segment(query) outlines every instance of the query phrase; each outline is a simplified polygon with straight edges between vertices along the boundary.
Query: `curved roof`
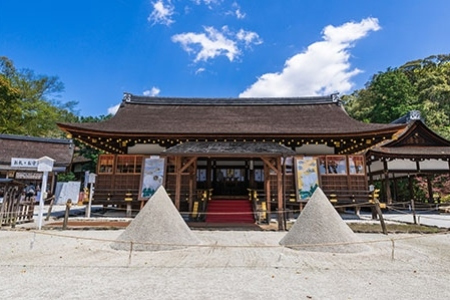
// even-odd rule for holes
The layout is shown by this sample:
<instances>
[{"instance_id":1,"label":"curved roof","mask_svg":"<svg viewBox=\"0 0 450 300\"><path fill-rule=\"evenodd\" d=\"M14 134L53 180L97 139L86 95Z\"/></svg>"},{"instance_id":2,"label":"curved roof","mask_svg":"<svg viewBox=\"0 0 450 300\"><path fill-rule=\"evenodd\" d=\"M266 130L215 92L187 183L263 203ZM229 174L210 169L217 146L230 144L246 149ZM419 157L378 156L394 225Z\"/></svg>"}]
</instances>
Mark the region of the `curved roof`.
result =
<instances>
[{"instance_id":1,"label":"curved roof","mask_svg":"<svg viewBox=\"0 0 450 300\"><path fill-rule=\"evenodd\" d=\"M371 161L379 158L394 158L417 159L424 159L437 158L445 160L450 160L450 142L437 134L430 129L419 119L408 124L404 131L399 134L399 136L394 139L381 144L367 151L366 155Z\"/></svg>"},{"instance_id":2,"label":"curved roof","mask_svg":"<svg viewBox=\"0 0 450 300\"><path fill-rule=\"evenodd\" d=\"M406 124L370 124L357 121L349 116L336 95L313 97L279 98L182 98L137 96L126 93L118 111L111 119L97 123L82 123L58 124L59 127L81 141L109 152L125 153L127 145L144 142L164 144L163 139L173 145L181 141L198 140L237 141L270 139L275 142L284 142L284 138L294 140L298 146L301 139L323 139L333 143L333 140L357 138L364 139L372 139L374 144L390 137L399 130L404 128ZM352 145L348 142L345 146L341 144L341 150Z\"/></svg>"},{"instance_id":3,"label":"curved roof","mask_svg":"<svg viewBox=\"0 0 450 300\"><path fill-rule=\"evenodd\" d=\"M396 131L405 126L396 124L371 124L360 122L348 116L339 101L335 101L332 96L322 97L282 98L248 98L230 99L198 98L165 98L136 96L127 94L115 116L108 120L98 123L58 124L61 128L69 132L74 131L87 131L100 133L121 134L160 134L207 135L211 134L240 135L325 135L356 135L379 131Z\"/></svg>"}]
</instances>

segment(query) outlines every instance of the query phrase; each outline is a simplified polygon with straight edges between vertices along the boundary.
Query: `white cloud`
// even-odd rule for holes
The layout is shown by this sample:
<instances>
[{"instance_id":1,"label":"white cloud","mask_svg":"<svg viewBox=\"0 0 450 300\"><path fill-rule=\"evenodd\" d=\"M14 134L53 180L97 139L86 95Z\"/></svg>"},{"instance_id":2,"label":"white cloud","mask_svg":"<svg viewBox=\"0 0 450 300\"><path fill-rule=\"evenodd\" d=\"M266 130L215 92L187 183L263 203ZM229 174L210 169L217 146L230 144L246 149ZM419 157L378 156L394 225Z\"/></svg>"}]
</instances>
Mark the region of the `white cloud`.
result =
<instances>
[{"instance_id":1,"label":"white cloud","mask_svg":"<svg viewBox=\"0 0 450 300\"><path fill-rule=\"evenodd\" d=\"M230 31L227 26L225 26L219 31L212 27L204 27L205 33L195 33L191 32L179 34L172 36L172 42L179 42L185 51L189 53L197 53L194 62L205 61L220 56L226 56L231 61L232 61L241 54L239 42L243 42L247 47L251 44L261 44L262 42L257 33L241 30L236 34Z\"/></svg>"},{"instance_id":2,"label":"white cloud","mask_svg":"<svg viewBox=\"0 0 450 300\"><path fill-rule=\"evenodd\" d=\"M240 29L238 33L236 35L237 39L242 41L244 42L246 46L248 46L252 44L258 45L262 43L262 41L257 33L249 31L246 31L242 29Z\"/></svg>"},{"instance_id":3,"label":"white cloud","mask_svg":"<svg viewBox=\"0 0 450 300\"><path fill-rule=\"evenodd\" d=\"M147 20L152 23L155 24L160 24L169 26L170 24L174 23L174 19L173 21L172 16L174 13L174 7L170 2L170 1L165 4L163 0L157 0L156 2L152 2L153 8L153 10Z\"/></svg>"},{"instance_id":4,"label":"white cloud","mask_svg":"<svg viewBox=\"0 0 450 300\"><path fill-rule=\"evenodd\" d=\"M115 115L119 108L121 104L120 103L116 105L108 108L107 113L108 115L112 114L110 115Z\"/></svg>"},{"instance_id":5,"label":"white cloud","mask_svg":"<svg viewBox=\"0 0 450 300\"><path fill-rule=\"evenodd\" d=\"M273 73L267 73L260 76L256 82L239 95L241 97L281 97L315 95L323 95L338 92L343 93L349 91L353 85L350 79L362 71L356 68L352 69L349 62L350 54L349 49L353 47L353 43L364 37L371 31L378 31L380 27L376 18L367 18L358 23L354 22L349 22L337 27L330 25L325 27L323 31L323 40L314 43L308 46L306 50L293 56L285 62L284 69L279 72Z\"/></svg>"},{"instance_id":6,"label":"white cloud","mask_svg":"<svg viewBox=\"0 0 450 300\"><path fill-rule=\"evenodd\" d=\"M229 39L222 33L211 27L204 27L206 33L194 33L192 32L179 34L172 36L172 41L181 43L184 50L190 53L197 52L194 62L205 61L220 55L225 55L232 62L236 56L240 54L240 52L236 44L233 40ZM197 49L193 49L191 45L197 45Z\"/></svg>"},{"instance_id":7,"label":"white cloud","mask_svg":"<svg viewBox=\"0 0 450 300\"><path fill-rule=\"evenodd\" d=\"M160 89L156 87L153 87L149 90L145 90L143 93L144 96L149 96L153 97L159 95L160 91Z\"/></svg>"},{"instance_id":8,"label":"white cloud","mask_svg":"<svg viewBox=\"0 0 450 300\"><path fill-rule=\"evenodd\" d=\"M205 71L205 68L198 68L195 73L196 75L201 73Z\"/></svg>"},{"instance_id":9,"label":"white cloud","mask_svg":"<svg viewBox=\"0 0 450 300\"><path fill-rule=\"evenodd\" d=\"M235 13L237 18L240 19L244 19L246 16L246 14L241 12L239 8L237 9L236 9Z\"/></svg>"},{"instance_id":10,"label":"white cloud","mask_svg":"<svg viewBox=\"0 0 450 300\"><path fill-rule=\"evenodd\" d=\"M214 4L219 4L224 0L192 0L194 3L198 5L203 4L207 5L211 10L211 5Z\"/></svg>"},{"instance_id":11,"label":"white cloud","mask_svg":"<svg viewBox=\"0 0 450 300\"><path fill-rule=\"evenodd\" d=\"M235 9L234 14L236 15L237 19L244 19L246 16L246 14L242 12L241 11L240 5L235 2L234 1L232 5L233 9Z\"/></svg>"}]
</instances>

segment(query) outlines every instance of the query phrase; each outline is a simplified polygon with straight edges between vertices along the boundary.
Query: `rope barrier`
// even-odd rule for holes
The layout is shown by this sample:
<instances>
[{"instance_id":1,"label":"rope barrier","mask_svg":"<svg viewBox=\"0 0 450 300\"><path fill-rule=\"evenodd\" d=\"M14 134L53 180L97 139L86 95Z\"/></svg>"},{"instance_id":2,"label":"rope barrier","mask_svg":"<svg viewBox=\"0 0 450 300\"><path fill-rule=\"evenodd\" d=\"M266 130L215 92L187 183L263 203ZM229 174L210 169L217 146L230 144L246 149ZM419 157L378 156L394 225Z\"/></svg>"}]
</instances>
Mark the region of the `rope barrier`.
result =
<instances>
[{"instance_id":1,"label":"rope barrier","mask_svg":"<svg viewBox=\"0 0 450 300\"><path fill-rule=\"evenodd\" d=\"M227 249L231 248L236 249L274 249L278 248L283 249L287 248L302 249L307 250L308 248L327 247L358 245L365 245L390 242L392 247L391 254L391 261L395 260L395 242L409 240L426 238L440 236L449 236L450 232L445 232L423 235L416 235L374 240L355 242L318 243L314 244L302 244L285 246L281 245L220 245L217 241L212 244L186 244L164 243L130 241L124 241L89 237L85 237L62 234L55 234L54 232L50 232L31 230L33 237L30 243L30 250L32 250L35 243L37 235L43 235L53 237L99 242L102 243L117 243L130 244L128 255L127 267L131 266L133 254L136 245L160 247L187 248L198 248L221 249ZM8 231L21 231L17 229L12 229Z\"/></svg>"},{"instance_id":2,"label":"rope barrier","mask_svg":"<svg viewBox=\"0 0 450 300\"><path fill-rule=\"evenodd\" d=\"M445 218L433 217L428 215L418 214L418 217L426 219L435 220L449 221L450 223L450 220ZM390 209L392 209L391 210L400 214L411 216L413 216L413 214L408 212L406 212L392 208L391 206L386 207ZM433 211L439 211L437 210L431 210L429 211L419 211L422 213L427 213ZM416 214L417 216L417 211Z\"/></svg>"},{"instance_id":3,"label":"rope barrier","mask_svg":"<svg viewBox=\"0 0 450 300\"><path fill-rule=\"evenodd\" d=\"M281 248L286 247L281 245L221 245L216 243L214 244L185 244L163 243L129 241L127 241L87 237L60 234L56 234L53 232L49 232L34 230L27 230L27 232L33 233L33 239L32 241L34 244L36 235L44 235L54 237L73 239L91 241L100 242L134 244L130 248L130 252L135 245L160 246L183 247L214 248ZM417 239L439 236L450 236L450 231L446 231L444 232L434 233L399 237L384 239L363 241L359 242L326 243L289 245L289 247L294 248L322 247L343 246L348 245L371 244L398 241ZM18 232L24 230L10 229L9 231L14 231Z\"/></svg>"}]
</instances>

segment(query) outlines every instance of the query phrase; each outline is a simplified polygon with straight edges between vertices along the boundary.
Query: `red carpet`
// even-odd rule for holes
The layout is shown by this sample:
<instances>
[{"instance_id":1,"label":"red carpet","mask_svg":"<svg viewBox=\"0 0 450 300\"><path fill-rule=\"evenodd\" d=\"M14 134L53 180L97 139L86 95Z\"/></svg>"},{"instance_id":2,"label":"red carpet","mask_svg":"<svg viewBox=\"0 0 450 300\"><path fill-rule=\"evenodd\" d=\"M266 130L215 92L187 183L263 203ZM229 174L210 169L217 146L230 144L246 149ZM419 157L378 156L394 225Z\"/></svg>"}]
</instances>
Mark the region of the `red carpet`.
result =
<instances>
[{"instance_id":1,"label":"red carpet","mask_svg":"<svg viewBox=\"0 0 450 300\"><path fill-rule=\"evenodd\" d=\"M255 223L251 202L248 200L215 200L211 200L208 204L206 218L205 222L216 223Z\"/></svg>"}]
</instances>

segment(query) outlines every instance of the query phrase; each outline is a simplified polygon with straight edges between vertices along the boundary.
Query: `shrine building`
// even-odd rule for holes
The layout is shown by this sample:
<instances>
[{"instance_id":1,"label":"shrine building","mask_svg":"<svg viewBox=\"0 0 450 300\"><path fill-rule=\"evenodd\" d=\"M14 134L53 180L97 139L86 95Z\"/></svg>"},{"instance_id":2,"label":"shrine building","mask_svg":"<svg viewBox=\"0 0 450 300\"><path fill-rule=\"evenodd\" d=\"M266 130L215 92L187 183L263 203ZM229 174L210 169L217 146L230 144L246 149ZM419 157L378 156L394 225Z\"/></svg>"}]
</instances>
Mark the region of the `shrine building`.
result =
<instances>
[{"instance_id":1,"label":"shrine building","mask_svg":"<svg viewBox=\"0 0 450 300\"><path fill-rule=\"evenodd\" d=\"M369 184L365 153L382 143L393 139L407 128L407 124L369 124L358 121L348 116L338 95L284 98L193 98L147 97L125 93L119 109L111 119L97 123L62 123L57 125L69 136L102 151L98 161L97 175L93 204L141 207L160 185L164 185L179 212L188 219L210 222L244 222L267 221L271 214L276 214L280 220L284 218L287 210L301 208L318 185L328 195L334 195L336 201L351 202L368 202ZM249 210L249 214L232 214L233 209L241 211Z\"/></svg>"}]
</instances>

